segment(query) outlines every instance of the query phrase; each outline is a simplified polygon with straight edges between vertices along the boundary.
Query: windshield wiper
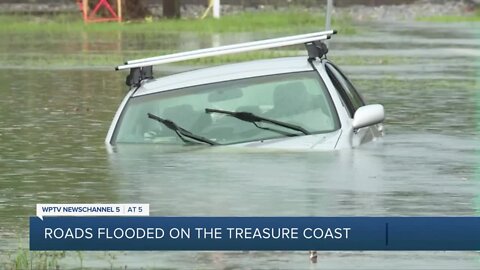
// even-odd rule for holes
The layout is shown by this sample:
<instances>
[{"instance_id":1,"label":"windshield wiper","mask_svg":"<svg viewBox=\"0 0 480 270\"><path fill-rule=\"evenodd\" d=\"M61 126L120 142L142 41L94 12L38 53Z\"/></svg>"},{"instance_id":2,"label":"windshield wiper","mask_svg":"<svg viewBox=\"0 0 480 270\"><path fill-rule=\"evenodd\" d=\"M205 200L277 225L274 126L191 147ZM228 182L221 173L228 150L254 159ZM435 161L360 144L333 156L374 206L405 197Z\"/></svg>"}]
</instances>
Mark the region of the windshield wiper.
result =
<instances>
[{"instance_id":1,"label":"windshield wiper","mask_svg":"<svg viewBox=\"0 0 480 270\"><path fill-rule=\"evenodd\" d=\"M170 120L161 118L153 114L147 112L148 118L155 120L156 120L164 125L168 128L174 131L181 140L186 143L192 143L192 141L190 140L185 139L185 137L201 142L206 143L210 145L218 145L218 143L198 135L196 135L185 129L179 126L174 122Z\"/></svg>"},{"instance_id":2,"label":"windshield wiper","mask_svg":"<svg viewBox=\"0 0 480 270\"><path fill-rule=\"evenodd\" d=\"M249 122L253 123L256 127L263 129L279 132L288 135L284 132L281 132L277 130L261 127L256 124L258 122L264 122L273 124L279 126L294 130L301 132L306 135L309 135L310 133L302 127L292 124L275 120L262 117L249 112L236 112L214 109L206 108L205 111L207 113L219 113L229 115L243 121Z\"/></svg>"}]
</instances>

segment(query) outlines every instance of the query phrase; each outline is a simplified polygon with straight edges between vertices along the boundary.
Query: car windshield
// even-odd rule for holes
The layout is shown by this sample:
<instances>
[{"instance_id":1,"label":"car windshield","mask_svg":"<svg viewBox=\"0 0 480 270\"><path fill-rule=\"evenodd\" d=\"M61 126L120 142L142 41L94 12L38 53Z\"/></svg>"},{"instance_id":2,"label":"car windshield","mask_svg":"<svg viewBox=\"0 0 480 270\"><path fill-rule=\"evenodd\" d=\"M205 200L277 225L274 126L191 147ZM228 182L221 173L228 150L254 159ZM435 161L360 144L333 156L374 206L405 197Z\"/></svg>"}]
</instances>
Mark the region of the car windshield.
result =
<instances>
[{"instance_id":1,"label":"car windshield","mask_svg":"<svg viewBox=\"0 0 480 270\"><path fill-rule=\"evenodd\" d=\"M128 102L117 125L113 139L115 143L155 143L184 144L187 140L180 134L160 121L156 121L148 114L170 121L190 134L208 139L216 144L232 144L245 142L260 141L291 136L301 136L334 131L339 128L339 121L330 96L320 76L314 71L308 71L241 79L166 91L131 98ZM247 112L254 115L242 120L241 117L234 117L231 112ZM231 114L215 112L217 110L226 111ZM275 120L273 121L256 121L259 119Z\"/></svg>"}]
</instances>

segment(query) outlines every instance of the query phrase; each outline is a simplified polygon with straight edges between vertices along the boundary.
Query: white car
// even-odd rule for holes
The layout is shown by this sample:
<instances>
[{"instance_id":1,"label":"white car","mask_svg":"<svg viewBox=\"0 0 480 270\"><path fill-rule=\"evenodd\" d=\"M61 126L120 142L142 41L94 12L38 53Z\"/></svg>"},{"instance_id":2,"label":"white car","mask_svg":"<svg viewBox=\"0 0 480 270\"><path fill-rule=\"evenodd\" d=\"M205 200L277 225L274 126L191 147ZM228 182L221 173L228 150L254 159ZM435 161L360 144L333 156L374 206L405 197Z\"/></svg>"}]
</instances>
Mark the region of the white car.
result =
<instances>
[{"instance_id":1,"label":"white car","mask_svg":"<svg viewBox=\"0 0 480 270\"><path fill-rule=\"evenodd\" d=\"M131 69L126 83L132 87L118 109L106 138L106 143L110 146L121 144L189 145L254 147L259 148L331 150L354 147L382 136L382 123L384 119L384 107L378 104L367 105L350 81L340 69L325 57L328 50L322 41L331 37L336 31L314 33L219 47L131 61L116 69ZM290 57L252 61L199 69L154 79L151 66L192 59L290 45L305 44L309 56Z\"/></svg>"}]
</instances>

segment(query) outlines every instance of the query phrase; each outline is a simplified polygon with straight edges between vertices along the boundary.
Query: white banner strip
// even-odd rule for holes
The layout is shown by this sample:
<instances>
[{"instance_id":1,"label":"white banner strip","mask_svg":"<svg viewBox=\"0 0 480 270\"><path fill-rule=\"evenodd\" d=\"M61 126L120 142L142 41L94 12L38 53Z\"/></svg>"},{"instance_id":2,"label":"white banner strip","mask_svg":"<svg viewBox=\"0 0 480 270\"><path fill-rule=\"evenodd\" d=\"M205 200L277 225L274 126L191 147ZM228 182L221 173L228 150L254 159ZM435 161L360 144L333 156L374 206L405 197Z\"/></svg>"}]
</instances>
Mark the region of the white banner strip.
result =
<instances>
[{"instance_id":1,"label":"white banner strip","mask_svg":"<svg viewBox=\"0 0 480 270\"><path fill-rule=\"evenodd\" d=\"M36 214L42 221L44 216L149 216L149 204L130 204L36 204Z\"/></svg>"}]
</instances>

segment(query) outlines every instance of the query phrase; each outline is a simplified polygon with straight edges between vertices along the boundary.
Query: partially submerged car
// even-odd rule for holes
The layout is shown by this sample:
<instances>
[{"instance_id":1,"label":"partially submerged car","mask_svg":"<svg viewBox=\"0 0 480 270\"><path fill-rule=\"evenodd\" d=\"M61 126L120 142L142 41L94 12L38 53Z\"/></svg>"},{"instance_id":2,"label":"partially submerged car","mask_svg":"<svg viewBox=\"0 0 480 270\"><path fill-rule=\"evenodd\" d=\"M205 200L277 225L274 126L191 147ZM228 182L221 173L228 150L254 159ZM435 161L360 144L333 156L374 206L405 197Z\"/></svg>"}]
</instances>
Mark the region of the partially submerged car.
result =
<instances>
[{"instance_id":1,"label":"partially submerged car","mask_svg":"<svg viewBox=\"0 0 480 270\"><path fill-rule=\"evenodd\" d=\"M239 146L263 148L329 150L355 147L383 135L384 107L378 104L367 105L353 85L341 70L326 57L328 50L323 42L337 32L332 30L321 32L239 44L130 61L116 69L131 69L126 82L131 88L118 109L106 138L106 144L113 146L119 144L194 145L203 144L207 146ZM305 44L309 56L291 57L252 61L199 69L154 79L151 66L193 59L290 45Z\"/></svg>"}]
</instances>

